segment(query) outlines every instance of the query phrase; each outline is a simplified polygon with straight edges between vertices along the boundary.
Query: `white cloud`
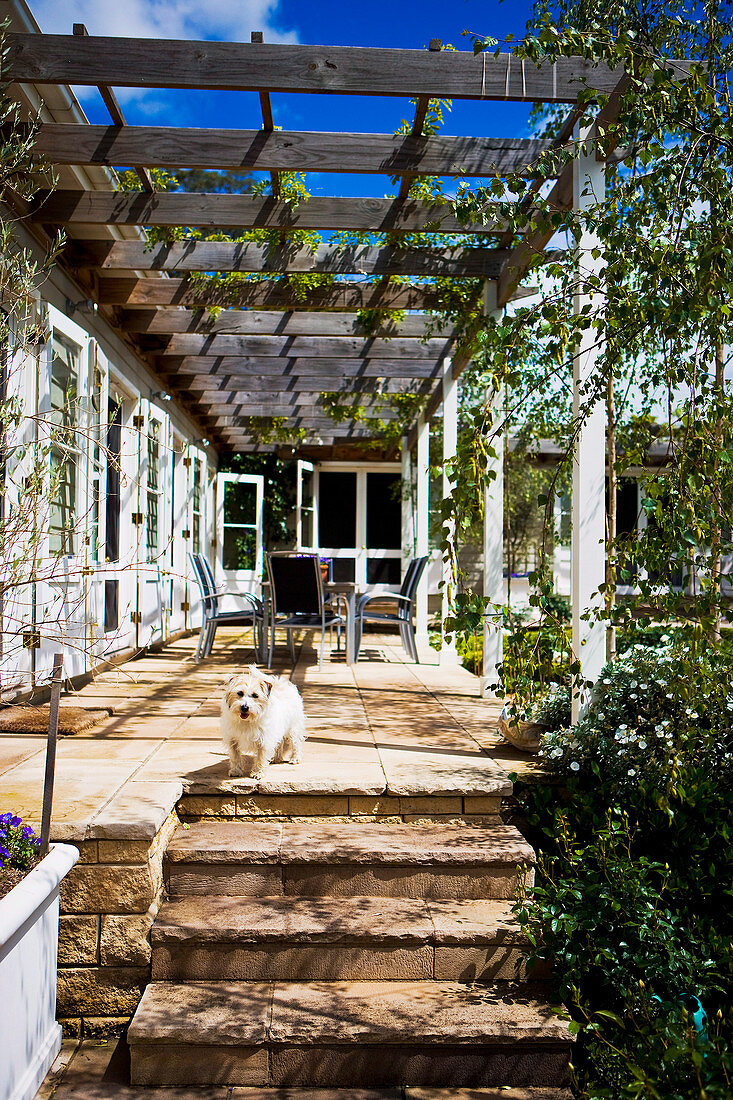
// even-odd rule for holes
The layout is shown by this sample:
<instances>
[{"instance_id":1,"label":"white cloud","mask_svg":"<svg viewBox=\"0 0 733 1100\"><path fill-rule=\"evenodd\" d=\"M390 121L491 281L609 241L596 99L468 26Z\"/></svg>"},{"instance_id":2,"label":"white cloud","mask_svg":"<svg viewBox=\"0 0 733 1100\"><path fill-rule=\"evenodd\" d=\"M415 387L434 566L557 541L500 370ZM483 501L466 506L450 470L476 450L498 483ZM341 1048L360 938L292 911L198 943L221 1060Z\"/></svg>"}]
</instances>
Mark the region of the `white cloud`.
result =
<instances>
[{"instance_id":1,"label":"white cloud","mask_svg":"<svg viewBox=\"0 0 733 1100\"><path fill-rule=\"evenodd\" d=\"M47 33L71 33L73 23L84 23L91 35L136 38L201 39L249 42L251 30L263 31L265 43L297 42L297 33L278 26L277 11L280 0L63 0L33 0L32 10L42 30Z\"/></svg>"},{"instance_id":2,"label":"white cloud","mask_svg":"<svg viewBox=\"0 0 733 1100\"><path fill-rule=\"evenodd\" d=\"M297 43L297 32L278 26L278 9L280 0L63 0L31 0L33 13L44 33L71 34L74 23L84 23L90 35L132 38L155 38L249 42L251 31L262 31L266 43ZM148 89L118 88L117 95L122 104L134 104L143 112L152 117L165 114L168 105L164 91ZM75 86L74 91L83 102L97 97L96 88Z\"/></svg>"}]
</instances>

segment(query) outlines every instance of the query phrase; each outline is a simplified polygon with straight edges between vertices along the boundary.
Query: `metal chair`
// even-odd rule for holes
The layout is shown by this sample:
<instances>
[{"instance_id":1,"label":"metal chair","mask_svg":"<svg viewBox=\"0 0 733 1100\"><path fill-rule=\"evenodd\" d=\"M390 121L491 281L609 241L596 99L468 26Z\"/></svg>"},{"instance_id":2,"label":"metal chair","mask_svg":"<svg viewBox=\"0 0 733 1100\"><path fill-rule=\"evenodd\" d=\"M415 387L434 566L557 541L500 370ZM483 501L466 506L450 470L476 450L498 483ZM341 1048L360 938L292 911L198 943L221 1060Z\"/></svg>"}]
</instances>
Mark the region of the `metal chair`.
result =
<instances>
[{"instance_id":1,"label":"metal chair","mask_svg":"<svg viewBox=\"0 0 733 1100\"><path fill-rule=\"evenodd\" d=\"M325 601L319 556L315 554L303 554L287 551L270 552L267 557L272 613L272 629L270 637L269 663L272 667L276 629L283 629L287 632L291 659L295 665L295 652L293 634L296 630L321 630L321 640L319 656L319 671L322 670L326 629L343 624L344 617L334 611Z\"/></svg>"},{"instance_id":2,"label":"metal chair","mask_svg":"<svg viewBox=\"0 0 733 1100\"><path fill-rule=\"evenodd\" d=\"M217 590L212 570L204 555L190 553L189 557L200 592L202 601L202 625L195 657L197 661L211 654L218 625L253 625L253 645L257 661L264 657L264 611L261 601L251 594ZM250 606L246 609L227 611L220 611L219 602L223 596L231 596L242 600Z\"/></svg>"},{"instance_id":3,"label":"metal chair","mask_svg":"<svg viewBox=\"0 0 733 1100\"><path fill-rule=\"evenodd\" d=\"M423 573L428 561L428 555L412 560L407 568L399 594L390 591L372 592L361 596L357 602L355 614L355 659L358 659L364 621L395 624L399 626L401 641L408 655L415 663L419 663L415 635L415 628L413 620L416 592ZM368 610L369 603L377 600L384 602L394 601L398 605L395 612Z\"/></svg>"}]
</instances>

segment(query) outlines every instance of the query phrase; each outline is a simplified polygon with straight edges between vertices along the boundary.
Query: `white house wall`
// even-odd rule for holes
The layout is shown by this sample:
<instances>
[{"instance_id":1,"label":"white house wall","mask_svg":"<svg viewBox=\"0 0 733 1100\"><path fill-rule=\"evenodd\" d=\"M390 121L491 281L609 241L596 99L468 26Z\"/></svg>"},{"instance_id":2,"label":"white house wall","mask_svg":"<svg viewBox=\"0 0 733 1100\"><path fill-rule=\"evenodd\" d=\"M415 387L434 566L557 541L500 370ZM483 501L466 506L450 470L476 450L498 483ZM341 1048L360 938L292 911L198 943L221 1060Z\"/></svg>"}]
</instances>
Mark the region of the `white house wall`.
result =
<instances>
[{"instance_id":1,"label":"white house wall","mask_svg":"<svg viewBox=\"0 0 733 1100\"><path fill-rule=\"evenodd\" d=\"M63 622L65 672L69 677L89 671L99 661L123 650L146 647L200 623L200 600L190 578L188 556L193 528L193 464L198 458L203 470L201 550L212 558L214 550L214 504L211 486L218 459L214 448L202 445L201 432L176 403L154 396L162 386L100 313L69 309L68 302L80 302L87 296L61 271L56 269L39 290L38 313L45 321L48 340L29 354L14 353L9 374L12 388L22 399L27 418L21 426L21 437L30 442L49 409L53 331L61 334L80 348L79 397L85 427L89 426L92 379L98 372L101 423L106 430L108 397L121 397L123 409L119 536L120 562L108 564L93 543L92 443L88 436L79 436L82 453L77 466L77 495L78 543L73 554L53 561L49 550L43 559L42 582L9 599L4 609L0 691L7 695L44 679L59 644L59 628L53 625ZM149 562L146 550L148 472L147 431L152 419L160 424L159 538L156 553ZM119 581L118 630L104 633L104 581ZM106 477L102 461L97 546L105 544ZM41 256L35 240L20 233L20 242Z\"/></svg>"}]
</instances>

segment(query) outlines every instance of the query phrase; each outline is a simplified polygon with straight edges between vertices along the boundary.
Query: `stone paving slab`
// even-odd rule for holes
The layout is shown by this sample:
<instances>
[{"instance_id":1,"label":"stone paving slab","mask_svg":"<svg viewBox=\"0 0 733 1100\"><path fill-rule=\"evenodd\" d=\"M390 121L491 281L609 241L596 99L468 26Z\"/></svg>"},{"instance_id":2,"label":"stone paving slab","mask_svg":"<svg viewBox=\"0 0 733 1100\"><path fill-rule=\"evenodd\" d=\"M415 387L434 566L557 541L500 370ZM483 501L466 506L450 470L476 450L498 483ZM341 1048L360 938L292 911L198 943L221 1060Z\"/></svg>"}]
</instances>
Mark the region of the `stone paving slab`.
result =
<instances>
[{"instance_id":1,"label":"stone paving slab","mask_svg":"<svg viewBox=\"0 0 733 1100\"><path fill-rule=\"evenodd\" d=\"M229 780L218 720L220 690L229 675L252 661L249 636L233 629L218 631L214 656L197 665L192 661L197 638L180 639L163 651L107 671L68 698L76 704L110 706L115 712L93 730L59 739L52 838L78 841L98 836L136 839L172 808L181 789L193 796L251 794L276 796L325 795L372 798L436 796L490 797L511 790L505 776L510 769L529 774L536 766L501 740L495 728L500 706L479 699L477 678L461 668L440 668L435 653L426 655L431 664L411 665L394 636L370 635L364 652L374 657L349 668L341 655L327 656L319 673L316 653L308 637L301 646L295 670L289 668L286 648L278 646L275 671L291 676L303 692L309 736L301 765L271 765L260 784L247 779ZM46 740L35 735L0 735L0 810L11 809L31 821L39 821Z\"/></svg>"}]
</instances>

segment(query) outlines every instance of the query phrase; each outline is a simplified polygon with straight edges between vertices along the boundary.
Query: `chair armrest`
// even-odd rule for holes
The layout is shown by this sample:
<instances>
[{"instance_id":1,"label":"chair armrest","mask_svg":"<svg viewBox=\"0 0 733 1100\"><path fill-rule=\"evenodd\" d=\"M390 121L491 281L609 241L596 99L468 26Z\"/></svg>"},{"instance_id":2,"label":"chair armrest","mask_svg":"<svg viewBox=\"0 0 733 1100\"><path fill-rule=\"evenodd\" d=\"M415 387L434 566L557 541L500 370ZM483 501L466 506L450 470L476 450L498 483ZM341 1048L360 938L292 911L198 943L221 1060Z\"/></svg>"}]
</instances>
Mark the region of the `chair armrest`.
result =
<instances>
[{"instance_id":1,"label":"chair armrest","mask_svg":"<svg viewBox=\"0 0 733 1100\"><path fill-rule=\"evenodd\" d=\"M217 590L213 597L206 598L221 598L228 596L241 599L246 601L253 605L256 610L261 614L263 610L262 602L256 597L249 593L245 593L232 590Z\"/></svg>"},{"instance_id":2,"label":"chair armrest","mask_svg":"<svg viewBox=\"0 0 733 1100\"><path fill-rule=\"evenodd\" d=\"M412 606L415 602L413 598L407 597L399 593L387 592L382 593L374 593L366 594L359 599L356 611L358 615L368 603L374 600L391 600L400 601Z\"/></svg>"}]
</instances>

